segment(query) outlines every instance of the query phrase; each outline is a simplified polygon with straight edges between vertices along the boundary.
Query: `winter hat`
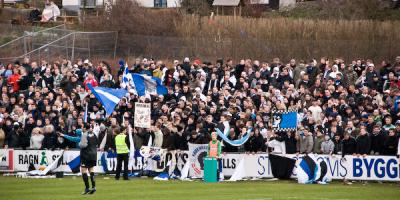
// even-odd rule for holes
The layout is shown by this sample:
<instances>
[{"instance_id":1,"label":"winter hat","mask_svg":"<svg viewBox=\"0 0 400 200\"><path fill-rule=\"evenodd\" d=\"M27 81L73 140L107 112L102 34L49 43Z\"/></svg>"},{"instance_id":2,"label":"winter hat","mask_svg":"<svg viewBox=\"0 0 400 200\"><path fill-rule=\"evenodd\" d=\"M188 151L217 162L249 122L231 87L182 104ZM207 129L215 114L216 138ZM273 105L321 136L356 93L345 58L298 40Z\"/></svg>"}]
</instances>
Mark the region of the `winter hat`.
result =
<instances>
[{"instance_id":1,"label":"winter hat","mask_svg":"<svg viewBox=\"0 0 400 200\"><path fill-rule=\"evenodd\" d=\"M120 59L118 63L120 67L121 65L121 67L124 66L125 62L123 59L122 59Z\"/></svg>"}]
</instances>

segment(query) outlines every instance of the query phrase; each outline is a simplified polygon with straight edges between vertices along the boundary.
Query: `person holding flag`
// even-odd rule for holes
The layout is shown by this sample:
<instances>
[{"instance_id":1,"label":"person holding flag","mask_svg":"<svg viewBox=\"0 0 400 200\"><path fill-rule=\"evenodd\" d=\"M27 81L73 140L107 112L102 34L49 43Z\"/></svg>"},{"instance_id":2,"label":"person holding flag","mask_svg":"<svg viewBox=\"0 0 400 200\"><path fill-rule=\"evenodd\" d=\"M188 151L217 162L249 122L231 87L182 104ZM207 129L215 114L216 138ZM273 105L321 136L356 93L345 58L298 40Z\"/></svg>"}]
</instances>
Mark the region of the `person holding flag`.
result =
<instances>
[{"instance_id":1,"label":"person holding flag","mask_svg":"<svg viewBox=\"0 0 400 200\"><path fill-rule=\"evenodd\" d=\"M220 180L220 174L222 171L221 153L221 148L222 150L221 143L217 138L217 134L216 132L212 132L211 137L212 137L208 147L207 157L213 158L217 159L218 163L217 172L217 180Z\"/></svg>"}]
</instances>

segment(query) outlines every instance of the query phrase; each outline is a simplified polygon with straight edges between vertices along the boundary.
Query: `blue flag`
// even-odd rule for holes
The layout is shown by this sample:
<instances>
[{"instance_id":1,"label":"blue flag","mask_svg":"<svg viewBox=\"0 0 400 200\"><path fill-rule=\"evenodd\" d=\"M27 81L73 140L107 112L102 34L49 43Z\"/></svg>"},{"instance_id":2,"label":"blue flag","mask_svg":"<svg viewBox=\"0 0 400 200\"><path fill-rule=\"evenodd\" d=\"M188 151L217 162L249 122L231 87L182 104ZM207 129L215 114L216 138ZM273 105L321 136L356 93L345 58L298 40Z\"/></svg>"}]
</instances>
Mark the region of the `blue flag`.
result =
<instances>
[{"instance_id":1,"label":"blue flag","mask_svg":"<svg viewBox=\"0 0 400 200\"><path fill-rule=\"evenodd\" d=\"M86 103L85 111L84 116L84 123L87 123L88 117L88 103Z\"/></svg>"},{"instance_id":2,"label":"blue flag","mask_svg":"<svg viewBox=\"0 0 400 200\"><path fill-rule=\"evenodd\" d=\"M232 140L228 138L229 133L230 129L229 123L227 123L224 128L224 133L218 128L215 129L219 137L221 137L224 141L233 146L240 146L242 145L249 139L252 128L248 128L248 129L245 135L242 136L242 138L236 140Z\"/></svg>"},{"instance_id":3,"label":"blue flag","mask_svg":"<svg viewBox=\"0 0 400 200\"><path fill-rule=\"evenodd\" d=\"M397 112L399 108L398 103L400 103L400 96L399 96L395 98L394 105L394 111Z\"/></svg>"},{"instance_id":4,"label":"blue flag","mask_svg":"<svg viewBox=\"0 0 400 200\"><path fill-rule=\"evenodd\" d=\"M164 95L168 93L168 91L166 87L161 84L161 80L159 78L145 75L141 74L134 73L133 76L133 81L136 88L136 90L139 96L143 96L147 94L156 95Z\"/></svg>"},{"instance_id":5,"label":"blue flag","mask_svg":"<svg viewBox=\"0 0 400 200\"><path fill-rule=\"evenodd\" d=\"M272 117L273 122L272 123L272 127L274 131L285 131L296 130L297 128L297 112L293 111L283 111L279 110L273 112Z\"/></svg>"},{"instance_id":6,"label":"blue flag","mask_svg":"<svg viewBox=\"0 0 400 200\"><path fill-rule=\"evenodd\" d=\"M104 172L107 173L112 173L115 171L112 169L110 170L107 163L109 159L112 163L114 157L115 159L117 156L118 155L114 152L110 151L107 152L103 152L103 155L102 153L100 160L101 158L101 164ZM116 163L115 163L110 166L115 166Z\"/></svg>"},{"instance_id":7,"label":"blue flag","mask_svg":"<svg viewBox=\"0 0 400 200\"><path fill-rule=\"evenodd\" d=\"M80 170L80 157L78 154L78 156L69 162L68 165L73 173L78 173Z\"/></svg>"},{"instance_id":8,"label":"blue flag","mask_svg":"<svg viewBox=\"0 0 400 200\"><path fill-rule=\"evenodd\" d=\"M88 87L99 101L105 109L106 113L106 117L110 116L121 99L123 97L124 97L127 92L127 90L123 89L115 89L103 87L97 87L93 88L89 83Z\"/></svg>"},{"instance_id":9,"label":"blue flag","mask_svg":"<svg viewBox=\"0 0 400 200\"><path fill-rule=\"evenodd\" d=\"M133 86L134 86L132 74L130 73L129 72L128 65L126 62L125 65L124 71L122 77L122 88L126 88L128 85Z\"/></svg>"}]
</instances>

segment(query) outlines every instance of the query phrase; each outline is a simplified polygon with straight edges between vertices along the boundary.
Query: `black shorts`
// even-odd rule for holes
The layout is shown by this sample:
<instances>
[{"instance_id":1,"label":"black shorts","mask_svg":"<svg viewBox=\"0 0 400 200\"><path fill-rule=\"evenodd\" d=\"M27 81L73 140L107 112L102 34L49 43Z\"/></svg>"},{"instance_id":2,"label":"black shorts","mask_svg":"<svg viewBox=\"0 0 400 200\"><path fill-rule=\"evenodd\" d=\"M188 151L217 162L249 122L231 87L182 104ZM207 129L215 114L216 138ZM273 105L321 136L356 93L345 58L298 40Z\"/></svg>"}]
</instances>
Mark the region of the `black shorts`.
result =
<instances>
[{"instance_id":1,"label":"black shorts","mask_svg":"<svg viewBox=\"0 0 400 200\"><path fill-rule=\"evenodd\" d=\"M81 157L81 167L90 168L94 167L95 165L96 167L96 160L90 160L82 159Z\"/></svg>"}]
</instances>

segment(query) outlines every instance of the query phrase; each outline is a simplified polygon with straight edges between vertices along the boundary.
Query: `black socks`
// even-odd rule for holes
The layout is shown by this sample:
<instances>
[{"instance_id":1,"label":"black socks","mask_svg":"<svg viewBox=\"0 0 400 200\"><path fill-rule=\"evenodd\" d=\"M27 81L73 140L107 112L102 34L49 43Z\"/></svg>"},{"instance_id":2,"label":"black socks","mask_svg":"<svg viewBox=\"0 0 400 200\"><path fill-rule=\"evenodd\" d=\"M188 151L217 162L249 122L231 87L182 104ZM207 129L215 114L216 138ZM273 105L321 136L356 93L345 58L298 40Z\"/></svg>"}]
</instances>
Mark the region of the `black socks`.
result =
<instances>
[{"instance_id":1,"label":"black socks","mask_svg":"<svg viewBox=\"0 0 400 200\"><path fill-rule=\"evenodd\" d=\"M84 180L85 188L88 189L89 189L89 185L88 176L86 173L83 173L82 176L83 182Z\"/></svg>"},{"instance_id":2,"label":"black socks","mask_svg":"<svg viewBox=\"0 0 400 200\"><path fill-rule=\"evenodd\" d=\"M95 188L95 181L94 172L91 172L90 174L90 178L92 186L92 188Z\"/></svg>"}]
</instances>

